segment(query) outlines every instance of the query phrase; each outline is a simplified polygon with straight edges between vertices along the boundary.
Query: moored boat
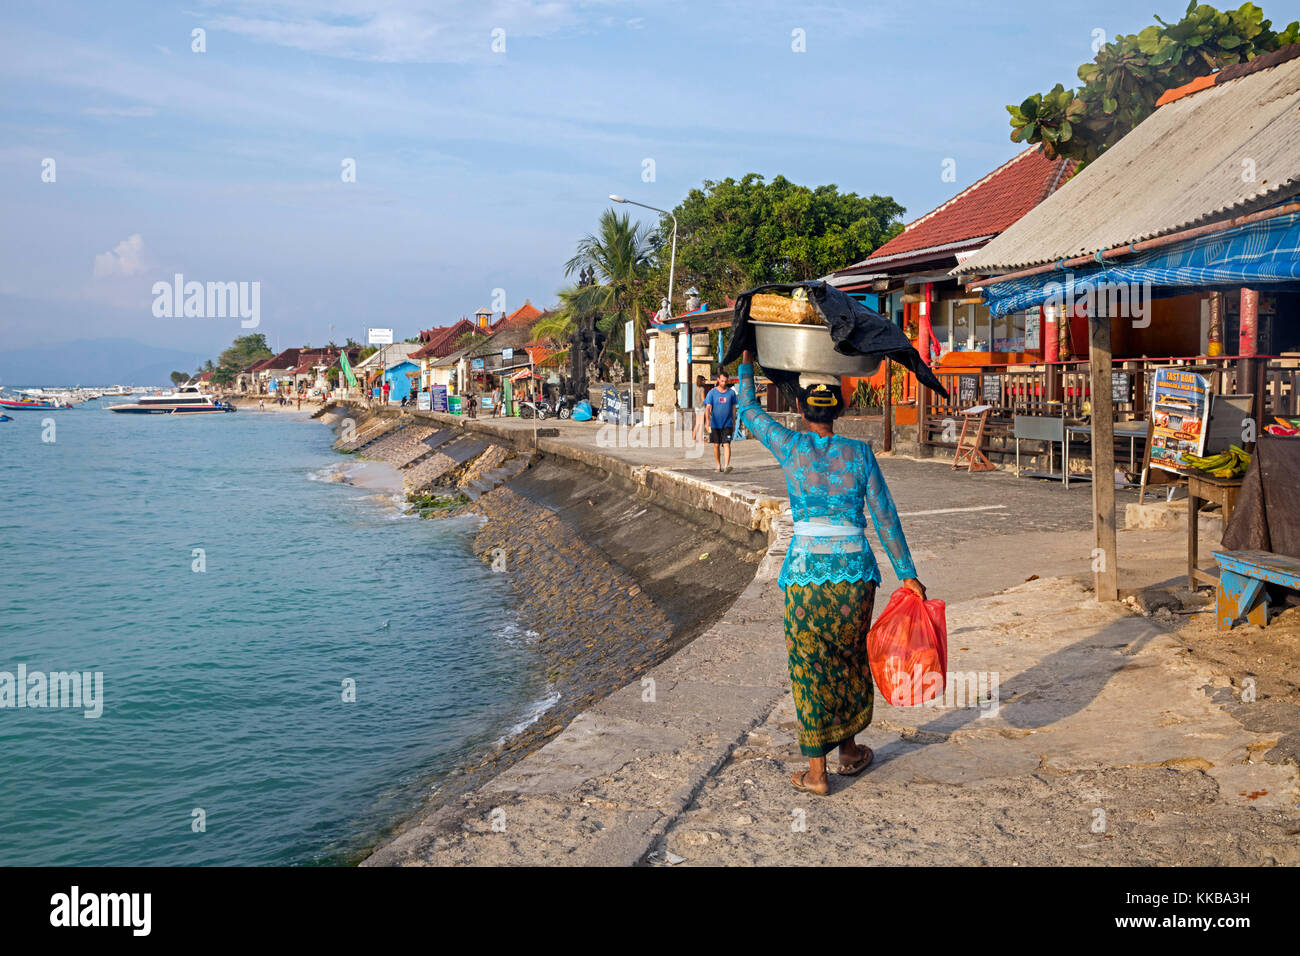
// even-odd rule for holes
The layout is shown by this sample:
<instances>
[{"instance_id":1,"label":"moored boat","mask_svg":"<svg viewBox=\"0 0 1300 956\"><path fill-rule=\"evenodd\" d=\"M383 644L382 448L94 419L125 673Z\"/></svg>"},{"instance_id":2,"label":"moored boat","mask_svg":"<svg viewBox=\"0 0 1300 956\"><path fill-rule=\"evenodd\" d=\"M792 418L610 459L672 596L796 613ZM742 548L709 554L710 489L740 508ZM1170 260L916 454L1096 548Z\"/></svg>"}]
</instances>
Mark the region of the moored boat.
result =
<instances>
[{"instance_id":1,"label":"moored boat","mask_svg":"<svg viewBox=\"0 0 1300 956\"><path fill-rule=\"evenodd\" d=\"M183 386L174 391L143 396L136 402L107 405L108 409L113 412L133 414L195 414L233 412L235 407L228 402L216 401L212 396L201 391L195 386Z\"/></svg>"},{"instance_id":2,"label":"moored boat","mask_svg":"<svg viewBox=\"0 0 1300 956\"><path fill-rule=\"evenodd\" d=\"M0 396L0 409L11 410L59 410L71 407L68 403L55 398L41 398L9 396Z\"/></svg>"}]
</instances>

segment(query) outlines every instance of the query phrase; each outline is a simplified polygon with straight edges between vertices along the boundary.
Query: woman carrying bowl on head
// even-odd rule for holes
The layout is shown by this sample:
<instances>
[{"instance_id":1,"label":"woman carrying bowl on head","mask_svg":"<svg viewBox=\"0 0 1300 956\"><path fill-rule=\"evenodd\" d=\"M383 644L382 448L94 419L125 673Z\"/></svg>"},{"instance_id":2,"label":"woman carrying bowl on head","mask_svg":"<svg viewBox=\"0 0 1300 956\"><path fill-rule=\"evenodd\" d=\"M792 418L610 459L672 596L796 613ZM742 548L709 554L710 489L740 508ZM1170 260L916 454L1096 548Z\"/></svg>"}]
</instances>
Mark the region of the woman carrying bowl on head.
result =
<instances>
[{"instance_id":1,"label":"woman carrying bowl on head","mask_svg":"<svg viewBox=\"0 0 1300 956\"><path fill-rule=\"evenodd\" d=\"M856 776L870 764L874 752L854 739L872 720L874 692L867 655L867 639L880 572L865 536L865 504L899 581L925 598L925 589L919 581L892 498L869 444L834 435L833 423L846 409L838 377L809 373L798 376L798 408L809 430L798 433L780 424L763 410L756 399L752 354L745 349L740 367L739 417L750 433L772 452L785 471L795 532L777 581L785 592L785 633L793 695L800 725L798 736L801 753L809 758L809 769L790 777L795 789L819 795L830 793L825 755L838 748L839 774Z\"/></svg>"}]
</instances>

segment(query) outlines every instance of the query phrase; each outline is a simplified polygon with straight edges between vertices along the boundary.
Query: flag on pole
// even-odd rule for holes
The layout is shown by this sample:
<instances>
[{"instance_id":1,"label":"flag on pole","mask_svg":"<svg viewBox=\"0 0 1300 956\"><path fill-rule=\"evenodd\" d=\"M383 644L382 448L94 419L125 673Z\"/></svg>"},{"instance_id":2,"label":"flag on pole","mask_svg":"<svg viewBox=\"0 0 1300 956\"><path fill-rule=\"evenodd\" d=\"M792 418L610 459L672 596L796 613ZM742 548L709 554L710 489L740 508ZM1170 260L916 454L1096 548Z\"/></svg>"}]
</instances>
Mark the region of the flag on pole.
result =
<instances>
[{"instance_id":1,"label":"flag on pole","mask_svg":"<svg viewBox=\"0 0 1300 956\"><path fill-rule=\"evenodd\" d=\"M346 380L350 387L356 387L358 384L356 377L351 367L345 351L340 351L340 364Z\"/></svg>"}]
</instances>

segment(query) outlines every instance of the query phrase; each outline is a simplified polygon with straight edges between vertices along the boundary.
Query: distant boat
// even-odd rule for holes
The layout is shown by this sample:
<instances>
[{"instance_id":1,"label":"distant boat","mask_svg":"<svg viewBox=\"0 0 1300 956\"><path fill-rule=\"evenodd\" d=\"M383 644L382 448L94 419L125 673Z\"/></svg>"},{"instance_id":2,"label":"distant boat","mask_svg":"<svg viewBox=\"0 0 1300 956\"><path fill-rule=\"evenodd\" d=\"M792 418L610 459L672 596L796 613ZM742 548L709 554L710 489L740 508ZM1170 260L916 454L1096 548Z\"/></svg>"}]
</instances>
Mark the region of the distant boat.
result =
<instances>
[{"instance_id":1,"label":"distant boat","mask_svg":"<svg viewBox=\"0 0 1300 956\"><path fill-rule=\"evenodd\" d=\"M71 407L68 403L55 398L37 398L0 396L0 409L11 410L59 410Z\"/></svg>"},{"instance_id":2,"label":"distant boat","mask_svg":"<svg viewBox=\"0 0 1300 956\"><path fill-rule=\"evenodd\" d=\"M212 396L202 392L195 386L183 386L173 392L142 396L138 402L107 405L108 409L113 412L133 414L195 414L229 412L235 412L234 406L227 402L217 402Z\"/></svg>"}]
</instances>

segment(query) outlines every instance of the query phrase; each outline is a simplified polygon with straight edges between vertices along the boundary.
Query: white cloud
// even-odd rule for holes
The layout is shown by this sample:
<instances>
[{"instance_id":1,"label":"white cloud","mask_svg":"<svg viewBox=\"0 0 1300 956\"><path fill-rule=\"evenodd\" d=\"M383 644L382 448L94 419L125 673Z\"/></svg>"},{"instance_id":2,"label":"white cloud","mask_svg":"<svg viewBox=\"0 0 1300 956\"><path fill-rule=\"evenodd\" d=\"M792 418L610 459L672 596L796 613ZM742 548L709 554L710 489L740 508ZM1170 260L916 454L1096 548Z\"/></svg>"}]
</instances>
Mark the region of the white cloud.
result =
<instances>
[{"instance_id":1,"label":"white cloud","mask_svg":"<svg viewBox=\"0 0 1300 956\"><path fill-rule=\"evenodd\" d=\"M322 0L318 2L275 0L253 4L237 1L213 4L233 10L230 14L218 14L204 23L209 29L239 34L255 40L327 56L375 62L463 62L488 56L492 29L502 28L511 36L540 36L584 24L584 9L612 5L620 0L444 0L435 4L422 0Z\"/></svg>"},{"instance_id":2,"label":"white cloud","mask_svg":"<svg viewBox=\"0 0 1300 956\"><path fill-rule=\"evenodd\" d=\"M138 234L134 234L120 242L110 251L99 254L94 257L93 274L95 278L105 278L136 275L146 268L146 260L143 238Z\"/></svg>"},{"instance_id":3,"label":"white cloud","mask_svg":"<svg viewBox=\"0 0 1300 956\"><path fill-rule=\"evenodd\" d=\"M151 117L155 115L156 111L153 107L141 106L133 107L88 107L82 111L87 115L102 117L123 117L130 118Z\"/></svg>"}]
</instances>

